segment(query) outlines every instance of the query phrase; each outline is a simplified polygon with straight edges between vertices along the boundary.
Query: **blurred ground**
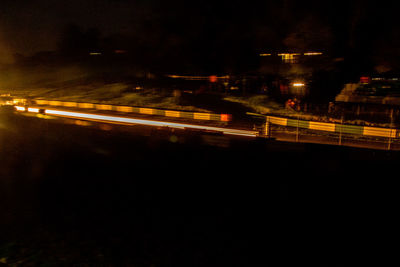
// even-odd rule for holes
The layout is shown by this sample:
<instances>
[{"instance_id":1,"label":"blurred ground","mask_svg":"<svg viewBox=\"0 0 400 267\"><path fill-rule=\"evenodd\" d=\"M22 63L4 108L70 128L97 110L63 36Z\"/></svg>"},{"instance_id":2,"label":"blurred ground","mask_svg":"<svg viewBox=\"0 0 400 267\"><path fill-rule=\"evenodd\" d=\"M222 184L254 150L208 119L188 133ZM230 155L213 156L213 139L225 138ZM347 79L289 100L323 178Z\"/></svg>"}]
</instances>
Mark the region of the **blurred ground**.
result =
<instances>
[{"instance_id":1,"label":"blurred ground","mask_svg":"<svg viewBox=\"0 0 400 267\"><path fill-rule=\"evenodd\" d=\"M90 65L80 64L73 64L61 66L57 63L52 67L49 63L42 65L12 66L0 69L0 93L7 93L34 98L55 99L59 100L106 103L124 105L138 106L191 111L225 113L234 113L238 116L243 116L248 111L254 111L262 113L278 111L282 113L287 113L282 104L278 104L271 99L264 95L258 95L237 96L215 91L207 81L188 81L168 78L164 75L157 75L121 66L115 67L102 65L97 67L92 61Z\"/></svg>"}]
</instances>

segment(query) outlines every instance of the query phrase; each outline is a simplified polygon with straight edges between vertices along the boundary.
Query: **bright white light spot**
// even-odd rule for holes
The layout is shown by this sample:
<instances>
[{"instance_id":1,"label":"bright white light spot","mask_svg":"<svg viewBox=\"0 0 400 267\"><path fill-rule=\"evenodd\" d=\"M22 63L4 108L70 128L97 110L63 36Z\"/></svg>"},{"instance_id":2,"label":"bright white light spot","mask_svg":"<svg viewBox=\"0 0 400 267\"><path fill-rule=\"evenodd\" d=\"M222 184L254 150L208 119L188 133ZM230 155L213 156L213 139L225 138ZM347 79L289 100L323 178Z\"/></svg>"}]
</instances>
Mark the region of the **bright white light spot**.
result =
<instances>
[{"instance_id":1,"label":"bright white light spot","mask_svg":"<svg viewBox=\"0 0 400 267\"><path fill-rule=\"evenodd\" d=\"M15 106L15 109L18 111L26 111L26 108L21 106Z\"/></svg>"},{"instance_id":2,"label":"bright white light spot","mask_svg":"<svg viewBox=\"0 0 400 267\"><path fill-rule=\"evenodd\" d=\"M298 82L296 83L291 84L295 87L301 87L305 85L306 84Z\"/></svg>"}]
</instances>

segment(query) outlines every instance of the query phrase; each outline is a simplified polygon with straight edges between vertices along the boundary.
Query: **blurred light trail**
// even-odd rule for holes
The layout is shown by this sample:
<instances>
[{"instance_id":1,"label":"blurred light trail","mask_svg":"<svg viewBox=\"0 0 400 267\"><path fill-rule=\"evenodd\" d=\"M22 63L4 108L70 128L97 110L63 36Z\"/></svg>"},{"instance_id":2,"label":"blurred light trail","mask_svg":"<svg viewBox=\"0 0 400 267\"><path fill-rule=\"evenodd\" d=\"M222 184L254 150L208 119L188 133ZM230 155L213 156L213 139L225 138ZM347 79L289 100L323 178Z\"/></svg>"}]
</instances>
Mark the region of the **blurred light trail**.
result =
<instances>
[{"instance_id":1,"label":"blurred light trail","mask_svg":"<svg viewBox=\"0 0 400 267\"><path fill-rule=\"evenodd\" d=\"M230 77L229 75L221 76L212 75L210 76L195 76L177 75L167 75L167 77L177 79L194 80L208 80L211 82L215 82L219 79L229 79Z\"/></svg>"},{"instance_id":2,"label":"blurred light trail","mask_svg":"<svg viewBox=\"0 0 400 267\"><path fill-rule=\"evenodd\" d=\"M28 108L28 112L39 113L39 109L37 108Z\"/></svg>"},{"instance_id":3,"label":"blurred light trail","mask_svg":"<svg viewBox=\"0 0 400 267\"><path fill-rule=\"evenodd\" d=\"M43 112L49 115L53 115L66 117L86 119L93 120L111 122L118 123L143 125L161 127L168 127L182 129L192 129L210 131L221 132L224 134L241 136L254 137L258 136L256 131L243 130L217 127L201 125L160 121L140 119L131 118L115 116L104 115L87 113L74 112L66 111L51 109L47 109Z\"/></svg>"},{"instance_id":4,"label":"blurred light trail","mask_svg":"<svg viewBox=\"0 0 400 267\"><path fill-rule=\"evenodd\" d=\"M303 54L306 56L310 56L321 55L324 53L320 52L307 52Z\"/></svg>"},{"instance_id":5,"label":"blurred light trail","mask_svg":"<svg viewBox=\"0 0 400 267\"><path fill-rule=\"evenodd\" d=\"M18 111L26 111L26 108L22 106L15 106L15 109Z\"/></svg>"}]
</instances>

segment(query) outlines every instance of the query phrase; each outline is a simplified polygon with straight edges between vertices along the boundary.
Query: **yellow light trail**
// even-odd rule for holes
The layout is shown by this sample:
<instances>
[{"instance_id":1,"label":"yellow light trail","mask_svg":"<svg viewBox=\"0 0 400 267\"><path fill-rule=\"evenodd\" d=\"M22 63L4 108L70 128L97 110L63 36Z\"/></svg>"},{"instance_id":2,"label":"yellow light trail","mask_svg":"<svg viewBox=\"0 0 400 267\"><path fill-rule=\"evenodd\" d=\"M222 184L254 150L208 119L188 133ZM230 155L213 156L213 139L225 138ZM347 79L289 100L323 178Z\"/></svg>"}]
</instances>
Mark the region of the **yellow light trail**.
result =
<instances>
[{"instance_id":1,"label":"yellow light trail","mask_svg":"<svg viewBox=\"0 0 400 267\"><path fill-rule=\"evenodd\" d=\"M306 52L308 53L304 53L304 55L309 56L320 55L324 54L320 52Z\"/></svg>"},{"instance_id":2,"label":"yellow light trail","mask_svg":"<svg viewBox=\"0 0 400 267\"><path fill-rule=\"evenodd\" d=\"M224 134L241 136L254 137L258 136L256 131L243 130L226 128L191 124L170 122L149 120L114 116L86 113L75 112L59 110L51 109L46 109L43 113L50 115L61 116L65 117L85 119L117 123L132 124L152 126L161 127L168 127L182 129L195 129L200 130L221 132Z\"/></svg>"}]
</instances>

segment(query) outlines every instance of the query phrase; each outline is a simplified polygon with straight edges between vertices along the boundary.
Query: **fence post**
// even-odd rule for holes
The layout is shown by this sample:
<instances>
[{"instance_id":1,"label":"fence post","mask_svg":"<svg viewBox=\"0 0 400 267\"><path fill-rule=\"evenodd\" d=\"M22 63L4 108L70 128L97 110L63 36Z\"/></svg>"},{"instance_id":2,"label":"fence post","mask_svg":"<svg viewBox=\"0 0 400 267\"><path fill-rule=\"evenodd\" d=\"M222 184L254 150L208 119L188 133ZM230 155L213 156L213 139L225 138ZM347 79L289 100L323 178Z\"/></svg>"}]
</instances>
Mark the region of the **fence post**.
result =
<instances>
[{"instance_id":1,"label":"fence post","mask_svg":"<svg viewBox=\"0 0 400 267\"><path fill-rule=\"evenodd\" d=\"M266 117L265 130L265 134L267 137L268 138L272 137L271 136L271 128L269 116Z\"/></svg>"},{"instance_id":2,"label":"fence post","mask_svg":"<svg viewBox=\"0 0 400 267\"><path fill-rule=\"evenodd\" d=\"M339 134L339 144L341 147L342 143L342 133L343 123L344 117L343 119L343 114L342 112L341 121L341 122Z\"/></svg>"},{"instance_id":3,"label":"fence post","mask_svg":"<svg viewBox=\"0 0 400 267\"><path fill-rule=\"evenodd\" d=\"M299 114L297 117L297 122L296 137L296 142L300 141L299 140Z\"/></svg>"},{"instance_id":4,"label":"fence post","mask_svg":"<svg viewBox=\"0 0 400 267\"><path fill-rule=\"evenodd\" d=\"M387 149L390 150L391 150L392 135L393 121L393 109L392 107L390 114L390 121L391 119L390 126L390 131L389 136L388 145Z\"/></svg>"}]
</instances>

